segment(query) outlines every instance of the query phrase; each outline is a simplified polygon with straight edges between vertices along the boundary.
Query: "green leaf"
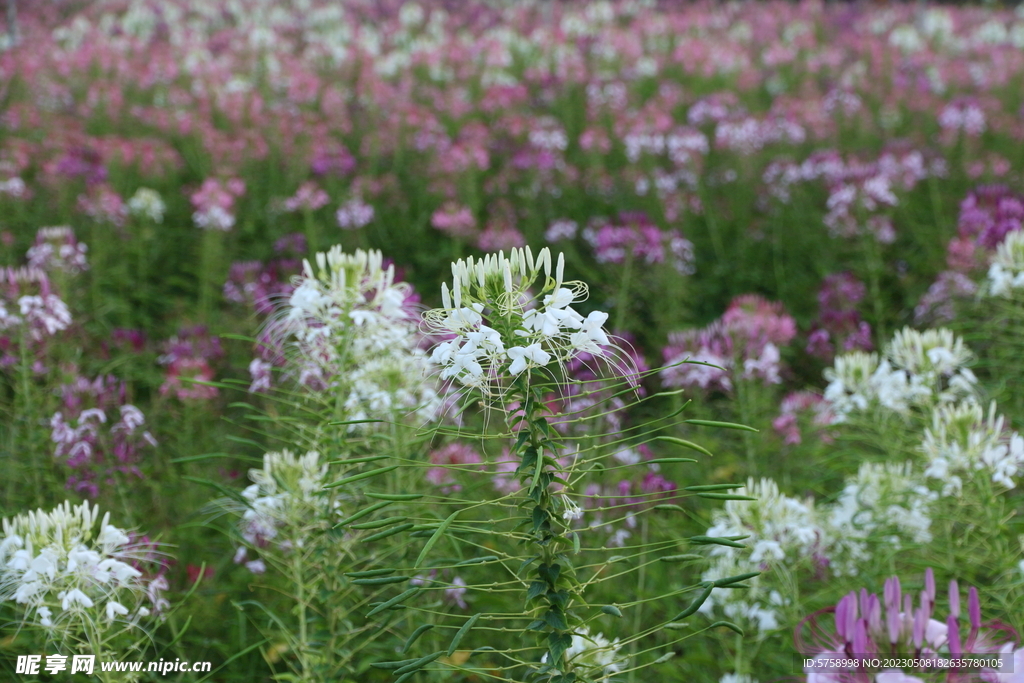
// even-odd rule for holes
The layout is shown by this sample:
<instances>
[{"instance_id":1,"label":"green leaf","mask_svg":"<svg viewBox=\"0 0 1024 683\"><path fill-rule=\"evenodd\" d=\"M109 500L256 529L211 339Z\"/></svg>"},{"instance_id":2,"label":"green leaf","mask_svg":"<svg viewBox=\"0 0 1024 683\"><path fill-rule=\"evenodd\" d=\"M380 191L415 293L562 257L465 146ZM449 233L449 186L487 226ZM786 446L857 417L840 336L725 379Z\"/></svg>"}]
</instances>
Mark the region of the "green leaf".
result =
<instances>
[{"instance_id":1,"label":"green leaf","mask_svg":"<svg viewBox=\"0 0 1024 683\"><path fill-rule=\"evenodd\" d=\"M552 608L545 612L544 619L549 626L558 631L563 631L568 629L568 626L565 620L564 614L560 611Z\"/></svg>"},{"instance_id":2,"label":"green leaf","mask_svg":"<svg viewBox=\"0 0 1024 683\"><path fill-rule=\"evenodd\" d=\"M551 633L549 636L549 658L548 662L554 666L558 666L562 661L564 652L571 646L572 640L571 635L567 633Z\"/></svg>"},{"instance_id":3,"label":"green leaf","mask_svg":"<svg viewBox=\"0 0 1024 683\"><path fill-rule=\"evenodd\" d=\"M527 603L538 597L543 595L547 592L548 588L547 584L541 581L535 581L531 583L527 593L526 600Z\"/></svg>"},{"instance_id":4,"label":"green leaf","mask_svg":"<svg viewBox=\"0 0 1024 683\"><path fill-rule=\"evenodd\" d=\"M556 563L554 564L541 564L538 568L537 572L541 579L546 582L551 586L555 585L560 575L562 567Z\"/></svg>"},{"instance_id":5,"label":"green leaf","mask_svg":"<svg viewBox=\"0 0 1024 683\"><path fill-rule=\"evenodd\" d=\"M714 427L728 429L734 429L756 433L760 430L744 425L735 423L705 420L695 419L688 419L683 421L684 423L702 426Z\"/></svg>"},{"instance_id":6,"label":"green leaf","mask_svg":"<svg viewBox=\"0 0 1024 683\"><path fill-rule=\"evenodd\" d=\"M687 458L656 458L645 462L645 464L662 464L685 463L697 463L697 459Z\"/></svg>"},{"instance_id":7,"label":"green leaf","mask_svg":"<svg viewBox=\"0 0 1024 683\"><path fill-rule=\"evenodd\" d=\"M426 557L429 552L445 533L460 511L456 510L445 520L441 524L434 532L425 544L413 566L414 569L419 567Z\"/></svg>"},{"instance_id":8,"label":"green leaf","mask_svg":"<svg viewBox=\"0 0 1024 683\"><path fill-rule=\"evenodd\" d=\"M652 508L656 510L685 511L681 506L673 504L658 504Z\"/></svg>"},{"instance_id":9,"label":"green leaf","mask_svg":"<svg viewBox=\"0 0 1024 683\"><path fill-rule=\"evenodd\" d=\"M518 576L532 563L537 560L541 556L535 555L523 561L515 574Z\"/></svg>"},{"instance_id":10,"label":"green leaf","mask_svg":"<svg viewBox=\"0 0 1024 683\"><path fill-rule=\"evenodd\" d=\"M468 620L460 629L456 634L449 646L445 656L451 657L456 650L463 637L470 631L480 617L482 613L477 613Z\"/></svg>"}]
</instances>

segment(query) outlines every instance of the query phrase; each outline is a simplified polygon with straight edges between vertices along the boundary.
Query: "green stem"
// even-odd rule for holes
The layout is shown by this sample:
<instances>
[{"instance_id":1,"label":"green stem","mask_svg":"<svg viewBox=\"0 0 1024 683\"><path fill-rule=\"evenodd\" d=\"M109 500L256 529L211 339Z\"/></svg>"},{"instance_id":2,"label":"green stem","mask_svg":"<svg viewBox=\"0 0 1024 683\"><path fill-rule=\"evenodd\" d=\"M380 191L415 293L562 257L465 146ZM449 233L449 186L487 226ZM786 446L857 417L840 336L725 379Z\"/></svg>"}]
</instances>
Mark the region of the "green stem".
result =
<instances>
[{"instance_id":1,"label":"green stem","mask_svg":"<svg viewBox=\"0 0 1024 683\"><path fill-rule=\"evenodd\" d=\"M643 597L645 589L646 569L646 559L649 535L649 516L644 514L641 525L641 533L642 549L638 560L639 564L636 593L636 604L634 609L632 633L640 633L643 629L643 608L644 604ZM632 667L629 676L629 683L634 683L637 669ZM635 658L638 645L638 641L634 640L631 645L631 653Z\"/></svg>"},{"instance_id":2,"label":"green stem","mask_svg":"<svg viewBox=\"0 0 1024 683\"><path fill-rule=\"evenodd\" d=\"M631 249L626 253L623 271L616 303L616 310L614 331L624 330L626 312L628 305L633 266L634 256Z\"/></svg>"},{"instance_id":3,"label":"green stem","mask_svg":"<svg viewBox=\"0 0 1024 683\"><path fill-rule=\"evenodd\" d=\"M875 320L875 332L878 339L885 340L887 336L880 282L881 260L877 241L872 235L862 235L861 239L869 282L869 290L871 294L873 313Z\"/></svg>"},{"instance_id":4,"label":"green stem","mask_svg":"<svg viewBox=\"0 0 1024 683\"><path fill-rule=\"evenodd\" d=\"M308 658L308 639L307 610L304 575L302 569L302 549L296 544L291 550L293 555L292 568L292 580L295 586L296 594L296 611L299 629L298 640L298 656L300 669L302 673L302 680L310 680L311 673Z\"/></svg>"}]
</instances>

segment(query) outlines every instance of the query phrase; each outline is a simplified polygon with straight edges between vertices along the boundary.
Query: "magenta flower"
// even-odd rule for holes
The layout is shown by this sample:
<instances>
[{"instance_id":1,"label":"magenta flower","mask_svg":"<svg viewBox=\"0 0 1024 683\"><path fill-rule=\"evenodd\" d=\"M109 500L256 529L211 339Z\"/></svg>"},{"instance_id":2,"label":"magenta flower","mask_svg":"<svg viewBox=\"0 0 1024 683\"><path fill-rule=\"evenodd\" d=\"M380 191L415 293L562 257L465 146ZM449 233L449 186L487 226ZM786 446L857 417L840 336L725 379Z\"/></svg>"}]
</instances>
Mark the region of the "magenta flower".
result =
<instances>
[{"instance_id":1,"label":"magenta flower","mask_svg":"<svg viewBox=\"0 0 1024 683\"><path fill-rule=\"evenodd\" d=\"M457 483L455 472L478 470L482 468L473 466L480 465L483 461L479 453L469 446L458 442L453 442L431 452L429 456L430 462L435 466L428 469L426 476L427 481L435 486L441 487L442 492L446 494L461 490L461 484Z\"/></svg>"},{"instance_id":2,"label":"magenta flower","mask_svg":"<svg viewBox=\"0 0 1024 683\"><path fill-rule=\"evenodd\" d=\"M956 658L966 654L987 655L1012 651L1016 635L1009 627L996 623L982 623L978 590L972 587L969 592L967 615L961 615L959 587L954 579L949 586L949 614L944 621L933 618L936 612L936 593L934 575L929 567L925 574L925 586L914 607L914 595L904 592L898 578L894 576L885 582L882 599L864 589L845 595L834 608L826 608L807 617L796 627L795 634L798 650L806 656L820 661L830 658L865 659L897 654L917 659ZM935 671L928 667L882 670L864 667L863 663L858 666L822 665L805 668L808 683L889 683L926 680L905 673ZM965 683L969 681L999 681L997 674L989 669L978 673L957 672L955 680ZM822 623L821 616L834 614L831 631ZM804 639L805 632L809 632L810 642Z\"/></svg>"}]
</instances>

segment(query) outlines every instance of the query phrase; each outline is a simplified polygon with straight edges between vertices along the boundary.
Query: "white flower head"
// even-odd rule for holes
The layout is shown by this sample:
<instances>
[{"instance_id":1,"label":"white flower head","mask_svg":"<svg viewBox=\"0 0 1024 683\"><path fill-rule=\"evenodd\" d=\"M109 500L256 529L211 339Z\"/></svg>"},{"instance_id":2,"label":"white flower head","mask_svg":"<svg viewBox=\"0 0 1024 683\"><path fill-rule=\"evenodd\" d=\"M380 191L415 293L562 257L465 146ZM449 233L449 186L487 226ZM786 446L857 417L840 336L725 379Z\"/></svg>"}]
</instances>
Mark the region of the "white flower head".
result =
<instances>
[{"instance_id":1,"label":"white flower head","mask_svg":"<svg viewBox=\"0 0 1024 683\"><path fill-rule=\"evenodd\" d=\"M588 289L583 282L564 282L564 257L560 254L554 262L547 247L535 254L528 247L512 250L508 256L501 252L478 259L471 257L452 264L453 285L442 284L443 307L428 312L424 317L428 329L449 338L435 347L433 358L442 366L442 377L454 379L463 386L480 388L489 394L490 387L528 371L556 364L560 366L582 353L608 357L616 352L603 326L609 316L600 310L584 316L573 307L586 299Z\"/></svg>"},{"instance_id":2,"label":"white flower head","mask_svg":"<svg viewBox=\"0 0 1024 683\"><path fill-rule=\"evenodd\" d=\"M60 642L79 637L84 630L93 629L102 633L116 617L124 617L134 610L136 615L127 622L133 628L141 616L142 603L150 600L143 572L136 568L152 550L152 545L132 542L131 535L109 523L109 515L99 516L98 508L86 503L73 507L69 501L51 511L38 510L3 520L0 541L0 602L9 601L21 607L23 621L38 623ZM164 600L158 609L168 606Z\"/></svg>"}]
</instances>

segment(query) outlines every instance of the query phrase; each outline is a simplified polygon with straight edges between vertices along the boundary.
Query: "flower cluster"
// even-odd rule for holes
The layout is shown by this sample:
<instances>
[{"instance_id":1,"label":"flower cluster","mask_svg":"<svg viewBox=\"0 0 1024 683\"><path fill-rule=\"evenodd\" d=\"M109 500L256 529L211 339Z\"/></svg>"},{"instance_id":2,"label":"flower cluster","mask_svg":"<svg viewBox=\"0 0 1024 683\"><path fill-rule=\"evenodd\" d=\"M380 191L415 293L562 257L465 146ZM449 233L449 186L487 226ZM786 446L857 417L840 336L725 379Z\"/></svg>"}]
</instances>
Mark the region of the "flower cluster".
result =
<instances>
[{"instance_id":1,"label":"flower cluster","mask_svg":"<svg viewBox=\"0 0 1024 683\"><path fill-rule=\"evenodd\" d=\"M64 644L87 642L95 648L102 644L87 640L114 629L130 629L138 626L140 620L150 615L150 584L160 579L148 580L139 567L139 560L148 554L146 545L137 544L128 533L110 524L109 512L100 517L99 508L86 503L74 506L67 501L50 512L39 510L2 520L3 532L0 538L0 602L13 604L22 615L22 621L42 626L51 638Z\"/></svg>"},{"instance_id":2,"label":"flower cluster","mask_svg":"<svg viewBox=\"0 0 1024 683\"><path fill-rule=\"evenodd\" d=\"M33 267L21 268L0 268L0 334L19 329L26 331L31 341L40 342L68 328L72 321L70 311L62 299L54 292L49 279L43 270ZM0 366L17 361L0 358Z\"/></svg>"},{"instance_id":3,"label":"flower cluster","mask_svg":"<svg viewBox=\"0 0 1024 683\"><path fill-rule=\"evenodd\" d=\"M780 405L780 414L772 423L774 429L782 436L785 443L791 445L796 445L802 443L802 435L800 429L800 418L802 414L811 414L811 423L816 429L819 439L828 442L832 440L825 428L835 420L831 412L830 405L820 394L809 391L801 391L791 393L784 397Z\"/></svg>"},{"instance_id":4,"label":"flower cluster","mask_svg":"<svg viewBox=\"0 0 1024 683\"><path fill-rule=\"evenodd\" d=\"M738 489L738 494L753 497L754 501L727 501L723 510L717 512L707 533L711 537L726 538L730 537L745 538L752 552L722 545L713 546L709 553L710 566L701 577L705 582L752 572L765 572L794 564L805 558L811 558L818 564L826 563L823 553L827 539L825 530L811 500L803 501L781 494L776 483L768 478L757 481L750 479L745 487ZM779 628L779 608L785 605L786 598L771 585L771 577L763 575L749 580L750 588L741 592L717 587L700 609L709 615L717 605L730 619L754 622L761 633Z\"/></svg>"},{"instance_id":5,"label":"flower cluster","mask_svg":"<svg viewBox=\"0 0 1024 683\"><path fill-rule=\"evenodd\" d=\"M1003 242L999 244L987 275L987 292L992 296L998 296L1006 298L1013 298L1015 290L1024 289L1024 230L1017 230L1008 234Z\"/></svg>"},{"instance_id":6,"label":"flower cluster","mask_svg":"<svg viewBox=\"0 0 1024 683\"><path fill-rule=\"evenodd\" d=\"M329 195L313 181L307 181L300 186L296 191L294 195L288 198L282 203L282 208L287 212L310 211L316 211L329 203L330 199Z\"/></svg>"},{"instance_id":7,"label":"flower cluster","mask_svg":"<svg viewBox=\"0 0 1024 683\"><path fill-rule=\"evenodd\" d=\"M156 446L157 442L145 426L144 414L135 406L126 402L126 388L124 383L109 375L90 380L80 377L60 388L64 407L50 418L51 439L55 445L54 456L73 471L67 481L67 487L82 495L94 498L99 494L100 486L112 484L116 474L143 477L137 466L141 449Z\"/></svg>"},{"instance_id":8,"label":"flower cluster","mask_svg":"<svg viewBox=\"0 0 1024 683\"><path fill-rule=\"evenodd\" d=\"M806 349L809 354L829 361L833 358L837 347L846 352L857 350L872 351L873 347L870 325L861 318L856 306L865 296L865 286L851 274L844 272L827 276L818 292L819 314L812 326Z\"/></svg>"},{"instance_id":9,"label":"flower cluster","mask_svg":"<svg viewBox=\"0 0 1024 683\"><path fill-rule=\"evenodd\" d=\"M347 418L353 420L410 416L426 421L435 415L441 403L435 389L430 359L422 349L416 314L417 297L408 284L396 281L394 266L385 266L380 251L345 253L338 247L316 255L316 266L305 260L302 275L295 279L292 295L266 329L272 343L260 363L281 362L287 373L312 392L341 391ZM260 374L259 379L269 384L269 364L250 368Z\"/></svg>"},{"instance_id":10,"label":"flower cluster","mask_svg":"<svg viewBox=\"0 0 1024 683\"><path fill-rule=\"evenodd\" d=\"M907 327L897 332L881 358L876 353L855 352L838 356L833 366L824 372L829 383L825 391L825 398L829 401L838 423L847 420L851 413L877 405L897 413L906 414L915 406L931 406L973 398L977 379L967 366L973 357L962 341L947 329L933 329L920 332Z\"/></svg>"},{"instance_id":11,"label":"flower cluster","mask_svg":"<svg viewBox=\"0 0 1024 683\"><path fill-rule=\"evenodd\" d=\"M648 265L670 261L675 269L682 274L689 275L695 273L693 244L677 230L663 231L641 212L621 212L616 223L605 223L583 229L582 236L592 248L598 263L622 264L628 260ZM564 227L549 232L553 237L565 232Z\"/></svg>"},{"instance_id":12,"label":"flower cluster","mask_svg":"<svg viewBox=\"0 0 1024 683\"><path fill-rule=\"evenodd\" d=\"M280 299L285 299L291 295L293 288L290 279L301 270L301 261L292 255L306 252L306 240L302 234L296 233L279 239L275 245L274 250L277 256L267 262L255 261L235 262L230 266L228 278L223 287L224 298L230 302L251 305L259 315L267 315L275 311L275 304Z\"/></svg>"},{"instance_id":13,"label":"flower cluster","mask_svg":"<svg viewBox=\"0 0 1024 683\"><path fill-rule=\"evenodd\" d=\"M211 364L223 356L219 338L211 335L205 325L181 328L178 333L163 344L163 354L158 357L158 362L166 367L165 379L160 388L161 395L174 395L181 401L208 400L218 396L218 389L202 382L211 382L214 378L214 371Z\"/></svg>"},{"instance_id":14,"label":"flower cluster","mask_svg":"<svg viewBox=\"0 0 1024 683\"><path fill-rule=\"evenodd\" d=\"M375 214L375 210L373 206L366 203L357 195L345 203L336 211L336 219L338 224L342 229L351 230L359 229L366 226L373 221Z\"/></svg>"},{"instance_id":15,"label":"flower cluster","mask_svg":"<svg viewBox=\"0 0 1024 683\"><path fill-rule=\"evenodd\" d=\"M1015 488L1015 477L1024 465L1024 436L1005 430L1003 416L996 414L996 406L993 401L986 416L981 406L975 403L963 403L938 407L933 413L932 425L925 430L920 448L928 462L924 475L942 481L944 495L959 495L963 486L962 476L970 477L976 472L983 472L998 486L1006 489Z\"/></svg>"},{"instance_id":16,"label":"flower cluster","mask_svg":"<svg viewBox=\"0 0 1024 683\"><path fill-rule=\"evenodd\" d=\"M250 470L249 477L253 483L241 492L247 504L241 513L239 530L245 545L238 548L234 558L235 563L245 563L247 568L254 573L264 573L267 564L261 559L247 560L249 548L264 556L268 550L286 553L303 547L306 538L313 528L326 528L336 514L338 503L327 496L323 489L328 470L327 464L321 462L319 454L312 451L300 456L286 450L264 454L263 468Z\"/></svg>"},{"instance_id":17,"label":"flower cluster","mask_svg":"<svg viewBox=\"0 0 1024 683\"><path fill-rule=\"evenodd\" d=\"M918 545L931 542L932 505L938 496L926 484L911 462L903 463L863 463L855 476L848 478L836 503L830 507L827 525L830 540L829 567L837 575L855 575L873 556L873 549L868 543L883 543L894 548L900 548L906 539Z\"/></svg>"},{"instance_id":18,"label":"flower cluster","mask_svg":"<svg viewBox=\"0 0 1024 683\"><path fill-rule=\"evenodd\" d=\"M731 391L736 380L757 380L767 384L780 384L782 371L780 348L788 344L796 335L796 324L779 303L768 301L756 295L744 295L734 299L721 318L705 328L669 334L669 345L662 350L666 366L661 372L663 383L671 387L697 387L703 390Z\"/></svg>"},{"instance_id":19,"label":"flower cluster","mask_svg":"<svg viewBox=\"0 0 1024 683\"><path fill-rule=\"evenodd\" d=\"M72 229L66 226L40 228L37 232L35 243L27 252L28 267L50 272L55 271L72 274L77 274L89 269L86 254L88 250L87 245L77 240Z\"/></svg>"},{"instance_id":20,"label":"flower cluster","mask_svg":"<svg viewBox=\"0 0 1024 683\"><path fill-rule=\"evenodd\" d=\"M202 229L226 231L230 230L235 224L234 206L236 199L240 197L245 193L246 187L244 182L236 177L223 182L216 178L207 178L199 189L189 197L195 211L192 217L195 224Z\"/></svg>"},{"instance_id":21,"label":"flower cluster","mask_svg":"<svg viewBox=\"0 0 1024 683\"><path fill-rule=\"evenodd\" d=\"M162 223L164 215L166 211L166 205L158 191L148 188L140 187L130 199L127 204L128 209L132 216L146 219L155 223Z\"/></svg>"},{"instance_id":22,"label":"flower cluster","mask_svg":"<svg viewBox=\"0 0 1024 683\"><path fill-rule=\"evenodd\" d=\"M443 308L431 310L424 316L431 331L450 338L434 347L432 358L442 367L441 378L454 380L467 387L485 388L493 382L553 363L563 365L580 354L604 355L613 345L603 327L609 314L595 310L585 317L571 306L586 298L587 288L583 282L563 282L564 261L560 255L554 270L549 252L545 247L535 258L528 248L512 250L508 258L501 252L477 260L471 257L453 264L453 287L442 284ZM533 293L532 288L539 284L539 292ZM544 280L537 283L543 272Z\"/></svg>"},{"instance_id":23,"label":"flower cluster","mask_svg":"<svg viewBox=\"0 0 1024 683\"><path fill-rule=\"evenodd\" d=\"M979 655L1001 654L1015 659L1013 634L1006 626L982 623L979 593L973 586L968 593L966 616L961 611L961 595L957 580L950 581L948 593L949 614L945 620L937 619L937 592L933 570L925 571L924 588L915 604L914 595L904 591L898 576L886 580L882 597L863 589L849 592L833 607L812 614L802 621L797 632L797 646L801 652L815 655L814 660L869 659L894 652L907 654L907 659L933 660L970 654ZM854 680L872 680L881 683L924 683L922 678L905 675L906 671L927 672L936 670L935 664L884 670L834 666L822 667L813 663L805 670L807 683L843 683ZM963 680L982 681L1003 680L1003 675L984 668L980 674L967 674ZM828 631L822 616L833 613L833 628ZM803 639L803 631L810 631L813 639L810 643Z\"/></svg>"}]
</instances>

